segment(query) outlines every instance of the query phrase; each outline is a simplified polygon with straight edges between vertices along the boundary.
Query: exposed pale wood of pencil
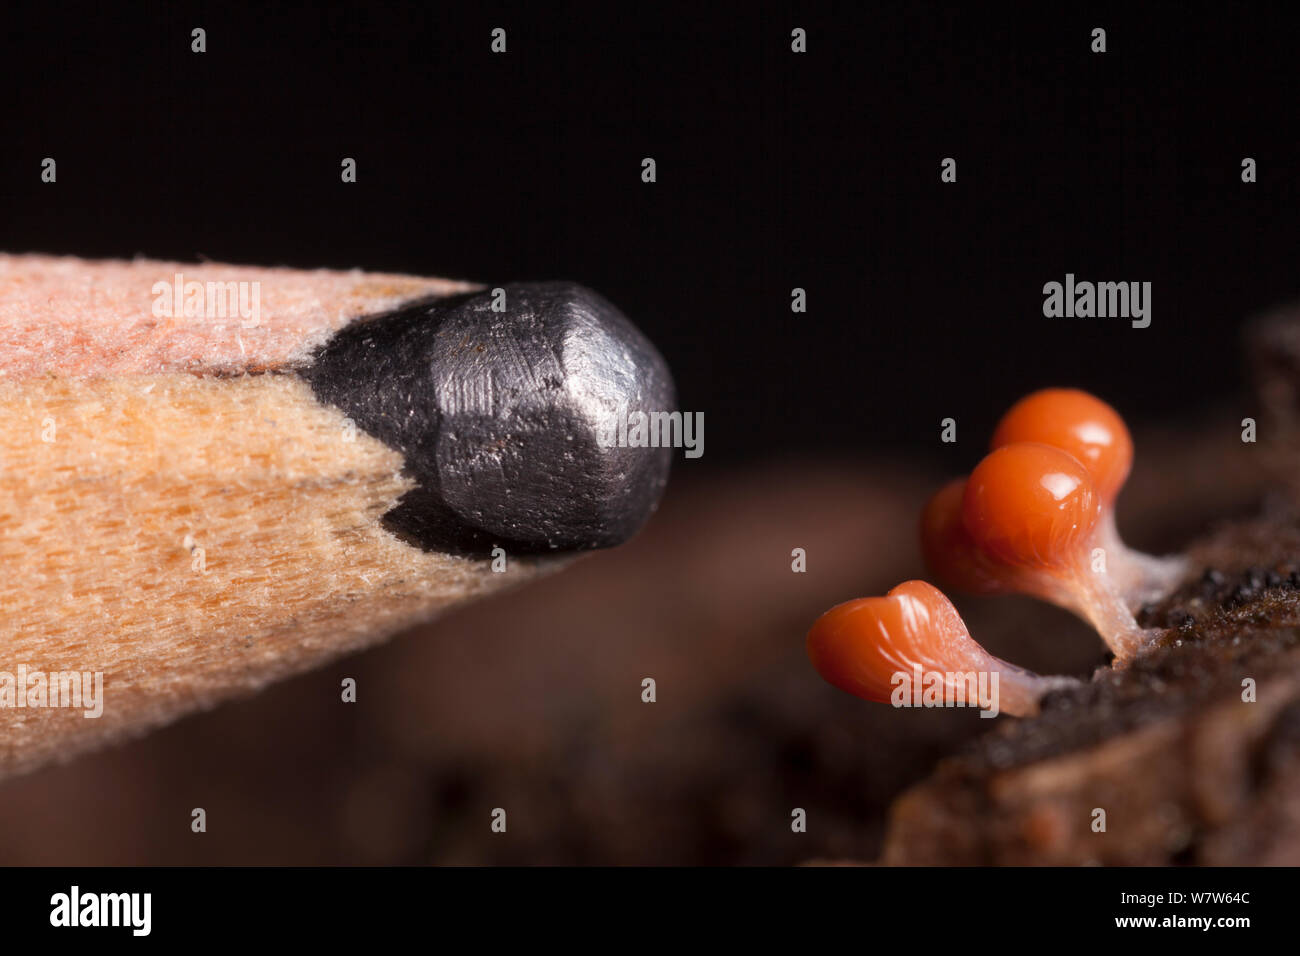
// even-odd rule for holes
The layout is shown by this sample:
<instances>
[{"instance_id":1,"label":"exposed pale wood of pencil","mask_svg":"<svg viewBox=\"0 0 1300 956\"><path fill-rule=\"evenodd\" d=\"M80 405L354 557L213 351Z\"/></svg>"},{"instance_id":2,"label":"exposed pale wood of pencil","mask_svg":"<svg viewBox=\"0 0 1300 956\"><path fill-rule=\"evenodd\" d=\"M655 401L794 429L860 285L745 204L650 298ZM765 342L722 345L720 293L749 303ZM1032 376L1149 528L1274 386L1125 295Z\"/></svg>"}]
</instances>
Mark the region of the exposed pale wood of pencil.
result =
<instances>
[{"instance_id":1,"label":"exposed pale wood of pencil","mask_svg":"<svg viewBox=\"0 0 1300 956\"><path fill-rule=\"evenodd\" d=\"M348 320L407 301L466 288L462 283L351 273L245 270L262 283L263 312L257 329L197 316L159 321L149 313L151 278L174 270L197 279L242 274L229 266L160 263L86 263L81 260L0 256L0 701L0 776L20 772L132 735L367 646L447 608L560 567L565 558L508 558L506 573L494 573L490 562L425 552L386 531L379 520L411 486L400 454L355 427L338 409L320 404L302 378L289 373L239 374L241 361L261 369L286 368ZM89 719L81 707L18 706L18 669L46 674L103 672L103 716Z\"/></svg>"},{"instance_id":2,"label":"exposed pale wood of pencil","mask_svg":"<svg viewBox=\"0 0 1300 956\"><path fill-rule=\"evenodd\" d=\"M385 532L376 521L408 487L398 454L348 424L340 413L316 404L307 386L294 376L253 376L231 382L174 374L85 381L53 378L32 383L0 382L0 454L5 476L0 485L0 670L104 672L104 716L93 719L70 707L0 709L0 772L14 772L143 729L359 648L445 607L536 574L538 563L512 560L506 573L494 573L486 562L420 552Z\"/></svg>"},{"instance_id":3,"label":"exposed pale wood of pencil","mask_svg":"<svg viewBox=\"0 0 1300 956\"><path fill-rule=\"evenodd\" d=\"M0 254L0 377L32 377L53 371L77 376L188 371L198 373L260 371L303 363L331 334L358 317L390 310L414 299L447 295L479 287L454 280L366 272L249 267L215 263L182 263L143 259L124 261ZM236 310L240 294L250 306L256 295L257 315L247 319ZM179 287L179 300L168 293ZM184 293L195 282L192 296Z\"/></svg>"}]
</instances>

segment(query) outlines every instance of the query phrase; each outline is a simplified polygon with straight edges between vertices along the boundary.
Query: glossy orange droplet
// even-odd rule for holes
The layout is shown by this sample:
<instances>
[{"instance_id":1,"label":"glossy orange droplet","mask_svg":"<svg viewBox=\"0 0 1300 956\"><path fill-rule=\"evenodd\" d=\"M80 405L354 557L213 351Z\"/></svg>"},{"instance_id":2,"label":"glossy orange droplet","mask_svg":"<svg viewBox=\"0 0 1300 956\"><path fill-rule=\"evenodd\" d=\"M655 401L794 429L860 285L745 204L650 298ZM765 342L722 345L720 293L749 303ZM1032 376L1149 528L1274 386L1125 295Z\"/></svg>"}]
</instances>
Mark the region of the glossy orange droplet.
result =
<instances>
[{"instance_id":1,"label":"glossy orange droplet","mask_svg":"<svg viewBox=\"0 0 1300 956\"><path fill-rule=\"evenodd\" d=\"M1020 400L1004 415L995 431L991 444L992 450L1018 442L1035 442L1054 446L1067 452L1084 464L1092 476L1098 496L1108 505L1113 503L1129 474L1133 457L1132 438L1122 418L1109 404L1082 390L1053 388L1035 392Z\"/></svg>"},{"instance_id":2,"label":"glossy orange droplet","mask_svg":"<svg viewBox=\"0 0 1300 956\"><path fill-rule=\"evenodd\" d=\"M893 677L898 672L910 673L915 665L927 670L959 669L970 664L972 650L979 665L991 660L973 641L955 608L940 591L924 581L908 581L892 589L887 596L863 598L845 602L827 611L814 623L807 637L807 650L814 667L827 682L855 696L878 702L888 702L894 689Z\"/></svg>"},{"instance_id":3,"label":"glossy orange droplet","mask_svg":"<svg viewBox=\"0 0 1300 956\"><path fill-rule=\"evenodd\" d=\"M962 512L966 479L954 479L932 496L922 512L920 527L921 548L927 567L945 586L973 594L1004 594L1014 590L1014 585L1007 578L1007 568L998 566L978 547L963 523Z\"/></svg>"},{"instance_id":4,"label":"glossy orange droplet","mask_svg":"<svg viewBox=\"0 0 1300 956\"><path fill-rule=\"evenodd\" d=\"M963 498L963 522L977 545L1001 560L1024 567L1059 569L1078 567L1086 558L1086 548L1099 519L1102 505L1089 472L1078 459L1056 447L1037 443L1016 443L1001 447L989 454L971 474Z\"/></svg>"}]
</instances>

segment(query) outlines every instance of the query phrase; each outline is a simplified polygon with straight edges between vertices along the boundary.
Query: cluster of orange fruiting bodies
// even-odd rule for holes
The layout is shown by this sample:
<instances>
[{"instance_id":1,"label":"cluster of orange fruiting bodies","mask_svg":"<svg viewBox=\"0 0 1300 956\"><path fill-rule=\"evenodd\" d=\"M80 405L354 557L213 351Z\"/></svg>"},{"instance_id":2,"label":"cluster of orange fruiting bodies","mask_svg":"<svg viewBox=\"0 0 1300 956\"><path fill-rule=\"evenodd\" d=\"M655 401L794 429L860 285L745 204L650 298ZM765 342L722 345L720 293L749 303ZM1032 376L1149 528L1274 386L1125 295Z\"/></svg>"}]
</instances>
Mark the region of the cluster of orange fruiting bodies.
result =
<instances>
[{"instance_id":1,"label":"cluster of orange fruiting bodies","mask_svg":"<svg viewBox=\"0 0 1300 956\"><path fill-rule=\"evenodd\" d=\"M927 564L944 585L977 594L1028 593L1071 610L1094 626L1122 667L1158 634L1139 627L1132 610L1172 589L1187 571L1184 558L1155 558L1126 548L1117 534L1113 507L1132 464L1133 444L1123 420L1108 404L1080 390L1048 389L1023 398L1000 420L988 453L967 479L950 482L931 498L921 517L921 541ZM993 657L974 641L950 601L926 582L911 581L894 588L886 597L858 599L832 608L813 625L806 643L815 668L832 684L867 700L889 701L904 673L938 673L959 698L966 690L960 675L988 671L998 676L1002 712L1032 715L1043 693L1062 684L1062 678L1040 677Z\"/></svg>"}]
</instances>

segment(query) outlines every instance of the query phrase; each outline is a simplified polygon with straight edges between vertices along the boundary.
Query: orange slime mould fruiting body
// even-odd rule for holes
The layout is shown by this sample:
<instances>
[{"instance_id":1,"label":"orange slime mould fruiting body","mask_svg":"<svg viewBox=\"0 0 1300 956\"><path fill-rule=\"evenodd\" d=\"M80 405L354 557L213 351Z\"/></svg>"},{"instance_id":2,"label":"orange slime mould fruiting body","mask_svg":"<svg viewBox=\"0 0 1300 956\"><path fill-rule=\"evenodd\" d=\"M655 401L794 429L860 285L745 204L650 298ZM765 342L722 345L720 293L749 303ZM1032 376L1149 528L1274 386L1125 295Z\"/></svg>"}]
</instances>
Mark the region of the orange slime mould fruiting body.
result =
<instances>
[{"instance_id":1,"label":"orange slime mould fruiting body","mask_svg":"<svg viewBox=\"0 0 1300 956\"><path fill-rule=\"evenodd\" d=\"M967 479L954 479L933 495L922 512L920 532L922 552L926 565L944 584L966 593L982 595L1028 594L1036 596L1082 615L1071 592L1052 578L1031 573L999 559L979 546L966 528L963 519L963 503Z\"/></svg>"},{"instance_id":2,"label":"orange slime mould fruiting body","mask_svg":"<svg viewBox=\"0 0 1300 956\"><path fill-rule=\"evenodd\" d=\"M1139 627L1107 569L1104 550L1098 551L1098 531L1104 506L1088 470L1077 458L1058 448L1040 443L1023 442L1003 446L990 453L971 474L963 498L963 523L978 547L1039 580L1042 592L1058 587L1072 594L1074 607L1093 625L1120 661L1129 660L1152 635Z\"/></svg>"},{"instance_id":3,"label":"orange slime mould fruiting body","mask_svg":"<svg viewBox=\"0 0 1300 956\"><path fill-rule=\"evenodd\" d=\"M912 580L899 585L883 597L862 598L840 604L826 612L814 624L807 637L807 651L816 669L826 681L855 696L878 702L896 700L901 675L909 677L914 673L941 674L948 697L974 707L969 675L996 675L997 709L1020 717L1037 713L1040 699L1047 691L1077 684L1073 679L1039 676L988 654L970 635L959 614L943 594L927 582Z\"/></svg>"},{"instance_id":4,"label":"orange slime mould fruiting body","mask_svg":"<svg viewBox=\"0 0 1300 956\"><path fill-rule=\"evenodd\" d=\"M1122 417L1110 405L1084 391L1073 389L1044 389L1021 399L1004 415L996 429L991 444L992 450L1014 443L1037 442L1060 448L1079 460L1089 470L1103 507L1096 544L1105 551L1109 573L1131 610L1168 593L1185 576L1189 563L1181 556L1159 558L1130 549L1121 541L1116 525L1115 502L1131 470L1135 447Z\"/></svg>"}]
</instances>

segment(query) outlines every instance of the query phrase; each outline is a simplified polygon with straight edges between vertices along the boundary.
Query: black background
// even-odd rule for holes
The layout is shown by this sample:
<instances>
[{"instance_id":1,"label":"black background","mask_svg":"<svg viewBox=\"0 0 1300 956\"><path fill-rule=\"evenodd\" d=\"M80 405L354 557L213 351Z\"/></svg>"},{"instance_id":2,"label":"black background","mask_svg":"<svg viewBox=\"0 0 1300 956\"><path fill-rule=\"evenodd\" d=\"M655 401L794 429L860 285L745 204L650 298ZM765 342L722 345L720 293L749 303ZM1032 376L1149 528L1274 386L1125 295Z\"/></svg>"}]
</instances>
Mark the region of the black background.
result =
<instances>
[{"instance_id":1,"label":"black background","mask_svg":"<svg viewBox=\"0 0 1300 956\"><path fill-rule=\"evenodd\" d=\"M1250 939L1250 932L1282 927L1293 873L1283 868L1160 869L1083 867L1042 870L1025 868L975 873L959 868L857 868L850 870L815 868L695 870L638 868L546 870L541 893L536 873L520 869L182 868L0 870L0 912L6 916L6 940L140 946L201 937L212 944L247 945L251 937L333 949L355 943L366 947L400 930L441 938L469 935L491 945L592 942L594 949L617 935L652 948L656 941L724 935L729 944L744 949L807 947L810 938L907 945L922 928L943 936L1036 941L1043 934L1067 932L1076 941L1165 940L1182 945L1195 936L1229 944ZM151 892L151 934L139 939L126 928L50 928L51 895L68 892L74 882L82 893ZM1187 929L1116 927L1116 917L1248 918L1250 926ZM1146 906L1120 902L1123 893L1169 896L1170 892L1244 894L1246 903Z\"/></svg>"},{"instance_id":2,"label":"black background","mask_svg":"<svg viewBox=\"0 0 1300 956\"><path fill-rule=\"evenodd\" d=\"M939 419L950 414L982 436L1014 398L1039 385L1075 384L1100 392L1132 419L1177 417L1245 395L1238 341L1242 319L1298 294L1295 27L1285 5L1094 6L1082 11L907 5L428 4L351 10L147 2L130 7L8 9L0 53L0 249L111 257L134 256L398 271L491 281L564 278L585 282L619 304L658 344L675 371L683 408L706 412L709 463L821 451L939 453ZM1041 287L1069 271L1081 279L1153 282L1153 325L1136 331L1123 319L1044 319ZM958 159L958 183L940 183L940 160ZM791 314L790 289L807 289L809 312ZM357 158L358 183L340 183L342 157ZM508 54L490 53L490 30L507 29ZM39 182L44 156L58 160L58 184ZM1090 53L1092 27L1107 29L1108 53ZM1242 157L1258 160L1258 183L1241 183ZM808 53L790 52L790 30L807 29ZM190 53L192 27L207 29L207 53ZM640 182L644 156L657 159L658 183Z\"/></svg>"}]
</instances>

